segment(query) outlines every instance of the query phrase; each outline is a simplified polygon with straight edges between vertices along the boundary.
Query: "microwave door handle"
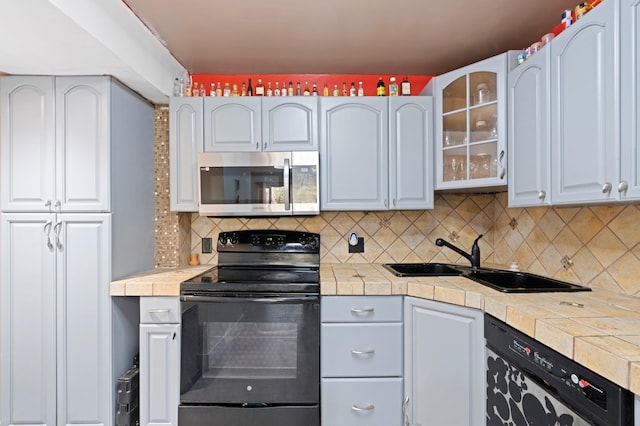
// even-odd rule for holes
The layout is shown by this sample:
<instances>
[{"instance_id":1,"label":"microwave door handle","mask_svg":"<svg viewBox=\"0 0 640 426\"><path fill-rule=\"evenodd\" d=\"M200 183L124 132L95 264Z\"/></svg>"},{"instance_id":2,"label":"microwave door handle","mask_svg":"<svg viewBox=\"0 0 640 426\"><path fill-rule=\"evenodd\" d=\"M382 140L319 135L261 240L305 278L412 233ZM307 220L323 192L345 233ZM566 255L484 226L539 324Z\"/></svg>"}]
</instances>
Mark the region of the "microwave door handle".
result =
<instances>
[{"instance_id":1,"label":"microwave door handle","mask_svg":"<svg viewBox=\"0 0 640 426\"><path fill-rule=\"evenodd\" d=\"M284 177L284 210L287 211L291 210L291 203L290 180L290 161L287 157L284 160L284 171L283 169Z\"/></svg>"}]
</instances>

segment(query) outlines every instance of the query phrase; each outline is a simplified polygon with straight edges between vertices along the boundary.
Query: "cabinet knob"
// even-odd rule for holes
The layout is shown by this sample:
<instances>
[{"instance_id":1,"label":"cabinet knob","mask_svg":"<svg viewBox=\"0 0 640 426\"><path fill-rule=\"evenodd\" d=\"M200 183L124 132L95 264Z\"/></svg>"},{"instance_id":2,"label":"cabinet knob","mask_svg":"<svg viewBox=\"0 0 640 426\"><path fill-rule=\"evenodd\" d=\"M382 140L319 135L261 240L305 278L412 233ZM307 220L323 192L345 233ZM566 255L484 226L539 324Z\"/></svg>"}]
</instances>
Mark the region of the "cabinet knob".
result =
<instances>
[{"instance_id":1,"label":"cabinet knob","mask_svg":"<svg viewBox=\"0 0 640 426\"><path fill-rule=\"evenodd\" d=\"M604 184L602 188L602 192L603 194L607 194L611 192L612 186L612 184L608 182Z\"/></svg>"},{"instance_id":2,"label":"cabinet knob","mask_svg":"<svg viewBox=\"0 0 640 426\"><path fill-rule=\"evenodd\" d=\"M267 147L267 141L264 141L263 144L263 149L266 149Z\"/></svg>"},{"instance_id":3,"label":"cabinet knob","mask_svg":"<svg viewBox=\"0 0 640 426\"><path fill-rule=\"evenodd\" d=\"M538 196L538 197L540 200L544 200L546 196L546 195L545 191L539 191Z\"/></svg>"},{"instance_id":4,"label":"cabinet knob","mask_svg":"<svg viewBox=\"0 0 640 426\"><path fill-rule=\"evenodd\" d=\"M47 200L45 204L45 208L46 207L50 210L52 203L52 201L51 200Z\"/></svg>"},{"instance_id":5,"label":"cabinet knob","mask_svg":"<svg viewBox=\"0 0 640 426\"><path fill-rule=\"evenodd\" d=\"M623 181L621 182L620 182L617 188L619 193L626 192L628 188L628 186L629 186L627 181Z\"/></svg>"},{"instance_id":6,"label":"cabinet knob","mask_svg":"<svg viewBox=\"0 0 640 426\"><path fill-rule=\"evenodd\" d=\"M54 210L58 211L58 213L61 209L61 202L60 200L56 200L56 201L54 205Z\"/></svg>"},{"instance_id":7,"label":"cabinet knob","mask_svg":"<svg viewBox=\"0 0 640 426\"><path fill-rule=\"evenodd\" d=\"M258 145L261 143L257 142L256 143L256 151L259 151L260 150L260 146Z\"/></svg>"}]
</instances>

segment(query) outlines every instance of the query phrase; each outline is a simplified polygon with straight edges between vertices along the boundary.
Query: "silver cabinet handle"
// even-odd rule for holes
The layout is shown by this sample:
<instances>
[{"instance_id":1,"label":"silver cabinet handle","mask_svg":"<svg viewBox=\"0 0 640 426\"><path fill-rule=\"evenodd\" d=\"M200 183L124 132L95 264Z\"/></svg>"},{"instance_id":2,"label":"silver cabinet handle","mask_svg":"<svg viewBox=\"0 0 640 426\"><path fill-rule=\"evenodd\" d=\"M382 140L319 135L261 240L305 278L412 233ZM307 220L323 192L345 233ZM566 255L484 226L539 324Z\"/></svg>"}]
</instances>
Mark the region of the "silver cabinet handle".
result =
<instances>
[{"instance_id":1,"label":"silver cabinet handle","mask_svg":"<svg viewBox=\"0 0 640 426\"><path fill-rule=\"evenodd\" d=\"M284 187L283 192L284 190L284 210L287 211L291 210L291 207L290 176L291 175L290 170L291 170L289 158L284 158L284 167L283 171L284 183L283 182Z\"/></svg>"},{"instance_id":2,"label":"silver cabinet handle","mask_svg":"<svg viewBox=\"0 0 640 426\"><path fill-rule=\"evenodd\" d=\"M375 352L375 350L373 349L357 350L359 349L352 349L351 352L352 354L357 355L373 355Z\"/></svg>"},{"instance_id":3,"label":"silver cabinet handle","mask_svg":"<svg viewBox=\"0 0 640 426\"><path fill-rule=\"evenodd\" d=\"M51 210L52 201L51 200L47 200L45 204L45 207L49 209L50 212Z\"/></svg>"},{"instance_id":4,"label":"silver cabinet handle","mask_svg":"<svg viewBox=\"0 0 640 426\"><path fill-rule=\"evenodd\" d=\"M602 193L605 194L610 193L612 188L612 184L608 182L604 184L602 188Z\"/></svg>"},{"instance_id":5,"label":"silver cabinet handle","mask_svg":"<svg viewBox=\"0 0 640 426\"><path fill-rule=\"evenodd\" d=\"M374 308L351 308L351 312L357 314L372 313L374 312Z\"/></svg>"},{"instance_id":6,"label":"silver cabinet handle","mask_svg":"<svg viewBox=\"0 0 640 426\"><path fill-rule=\"evenodd\" d=\"M259 151L260 149L259 142L260 141L256 142L256 151Z\"/></svg>"},{"instance_id":7,"label":"silver cabinet handle","mask_svg":"<svg viewBox=\"0 0 640 426\"><path fill-rule=\"evenodd\" d=\"M504 156L505 152L503 149L498 156L498 164L501 168L501 171L499 177L502 180L504 178L506 171L506 169L502 163L502 160Z\"/></svg>"},{"instance_id":8,"label":"silver cabinet handle","mask_svg":"<svg viewBox=\"0 0 640 426\"><path fill-rule=\"evenodd\" d=\"M60 240L60 233L62 226L62 222L60 221L55 224L53 228L56 239L56 246L59 251L62 251L63 247L63 246Z\"/></svg>"},{"instance_id":9,"label":"silver cabinet handle","mask_svg":"<svg viewBox=\"0 0 640 426\"><path fill-rule=\"evenodd\" d=\"M626 192L628 188L628 186L629 186L627 181L623 181L621 182L620 182L617 188L619 193Z\"/></svg>"},{"instance_id":10,"label":"silver cabinet handle","mask_svg":"<svg viewBox=\"0 0 640 426\"><path fill-rule=\"evenodd\" d=\"M43 229L45 234L47 237L47 246L50 251L53 250L54 247L52 243L51 244L51 239L50 234L52 223L51 221L47 221L45 224Z\"/></svg>"},{"instance_id":11,"label":"silver cabinet handle","mask_svg":"<svg viewBox=\"0 0 640 426\"><path fill-rule=\"evenodd\" d=\"M370 411L374 409L374 405L369 403L365 406L361 407L356 404L352 405L351 409L354 411L360 411L358 412L365 411Z\"/></svg>"},{"instance_id":12,"label":"silver cabinet handle","mask_svg":"<svg viewBox=\"0 0 640 426\"><path fill-rule=\"evenodd\" d=\"M394 198L392 202L393 202L394 208L397 204L397 202L395 198Z\"/></svg>"},{"instance_id":13,"label":"silver cabinet handle","mask_svg":"<svg viewBox=\"0 0 640 426\"><path fill-rule=\"evenodd\" d=\"M267 147L267 141L264 141L263 144L263 149L266 149Z\"/></svg>"},{"instance_id":14,"label":"silver cabinet handle","mask_svg":"<svg viewBox=\"0 0 640 426\"><path fill-rule=\"evenodd\" d=\"M539 191L538 194L538 199L543 200L544 200L546 196L546 192L544 191Z\"/></svg>"},{"instance_id":15,"label":"silver cabinet handle","mask_svg":"<svg viewBox=\"0 0 640 426\"><path fill-rule=\"evenodd\" d=\"M61 202L60 200L56 200L55 204L54 205L54 210L60 212L61 210Z\"/></svg>"},{"instance_id":16,"label":"silver cabinet handle","mask_svg":"<svg viewBox=\"0 0 640 426\"><path fill-rule=\"evenodd\" d=\"M404 421L404 426L410 426L410 421L409 416L407 411L407 407L409 402L409 396L407 395L403 401L402 406L402 410Z\"/></svg>"},{"instance_id":17,"label":"silver cabinet handle","mask_svg":"<svg viewBox=\"0 0 640 426\"><path fill-rule=\"evenodd\" d=\"M170 311L170 309L150 309L146 311L150 314L154 314L169 313Z\"/></svg>"}]
</instances>

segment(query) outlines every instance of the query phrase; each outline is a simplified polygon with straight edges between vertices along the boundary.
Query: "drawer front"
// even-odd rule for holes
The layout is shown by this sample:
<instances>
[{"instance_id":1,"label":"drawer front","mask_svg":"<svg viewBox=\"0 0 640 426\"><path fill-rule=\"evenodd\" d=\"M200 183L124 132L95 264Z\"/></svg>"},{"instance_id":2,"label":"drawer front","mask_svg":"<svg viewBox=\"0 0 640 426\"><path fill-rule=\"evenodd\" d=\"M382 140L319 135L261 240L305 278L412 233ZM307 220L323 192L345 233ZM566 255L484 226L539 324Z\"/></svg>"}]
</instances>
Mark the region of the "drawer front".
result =
<instances>
[{"instance_id":1,"label":"drawer front","mask_svg":"<svg viewBox=\"0 0 640 426\"><path fill-rule=\"evenodd\" d=\"M402 378L375 379L323 379L321 383L321 400L322 426L402 426Z\"/></svg>"},{"instance_id":2,"label":"drawer front","mask_svg":"<svg viewBox=\"0 0 640 426\"><path fill-rule=\"evenodd\" d=\"M140 323L153 323L176 324L181 322L180 301L178 297L140 297Z\"/></svg>"},{"instance_id":3,"label":"drawer front","mask_svg":"<svg viewBox=\"0 0 640 426\"><path fill-rule=\"evenodd\" d=\"M323 377L397 377L402 376L403 335L401 323L374 323L370 324L330 323L321 325L321 372Z\"/></svg>"},{"instance_id":4,"label":"drawer front","mask_svg":"<svg viewBox=\"0 0 640 426\"><path fill-rule=\"evenodd\" d=\"M402 321L402 296L326 296L321 298L321 318L322 322L379 322Z\"/></svg>"}]
</instances>

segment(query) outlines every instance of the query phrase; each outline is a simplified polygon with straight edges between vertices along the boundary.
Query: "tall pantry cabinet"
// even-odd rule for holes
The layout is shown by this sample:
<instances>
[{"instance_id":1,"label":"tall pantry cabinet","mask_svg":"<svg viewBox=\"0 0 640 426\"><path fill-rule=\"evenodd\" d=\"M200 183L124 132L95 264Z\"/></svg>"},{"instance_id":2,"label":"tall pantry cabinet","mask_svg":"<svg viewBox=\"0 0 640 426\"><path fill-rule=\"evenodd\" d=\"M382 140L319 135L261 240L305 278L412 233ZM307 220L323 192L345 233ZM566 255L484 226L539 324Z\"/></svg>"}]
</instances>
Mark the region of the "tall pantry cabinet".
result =
<instances>
[{"instance_id":1,"label":"tall pantry cabinet","mask_svg":"<svg viewBox=\"0 0 640 426\"><path fill-rule=\"evenodd\" d=\"M136 317L131 311L133 305L109 298L109 284L111 280L153 267L154 241L154 108L110 77L5 76L0 79L0 308L0 425L22 424L63 425L67 424L114 425L116 378L129 368L137 348L137 337L123 325Z\"/></svg>"}]
</instances>

